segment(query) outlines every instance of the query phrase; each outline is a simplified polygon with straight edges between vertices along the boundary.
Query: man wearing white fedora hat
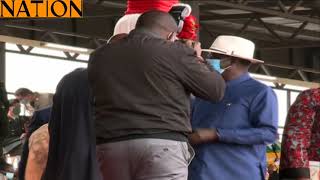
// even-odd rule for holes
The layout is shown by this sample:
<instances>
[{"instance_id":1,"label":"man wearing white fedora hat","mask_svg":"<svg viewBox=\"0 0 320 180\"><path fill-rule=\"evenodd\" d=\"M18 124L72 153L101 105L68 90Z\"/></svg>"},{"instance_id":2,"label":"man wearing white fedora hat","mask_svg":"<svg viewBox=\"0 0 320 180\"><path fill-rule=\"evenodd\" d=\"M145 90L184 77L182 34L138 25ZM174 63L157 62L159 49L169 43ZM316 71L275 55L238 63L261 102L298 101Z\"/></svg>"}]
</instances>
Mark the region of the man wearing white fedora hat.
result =
<instances>
[{"instance_id":1,"label":"man wearing white fedora hat","mask_svg":"<svg viewBox=\"0 0 320 180\"><path fill-rule=\"evenodd\" d=\"M195 149L196 155L190 167L190 180L211 180L215 179L220 180L263 180L266 172L266 144L273 143L277 136L278 112L276 95L271 88L253 79L249 76L248 71L250 64L259 63L263 63L263 61L253 58L255 46L253 42L239 37L231 36L219 36L214 42L210 48L202 51L209 52L213 58L217 58L220 60L208 60L216 70L220 71L226 82L227 86L223 100L217 103L208 101L198 98L194 99L192 110L192 126L194 131L189 138Z\"/></svg>"}]
</instances>

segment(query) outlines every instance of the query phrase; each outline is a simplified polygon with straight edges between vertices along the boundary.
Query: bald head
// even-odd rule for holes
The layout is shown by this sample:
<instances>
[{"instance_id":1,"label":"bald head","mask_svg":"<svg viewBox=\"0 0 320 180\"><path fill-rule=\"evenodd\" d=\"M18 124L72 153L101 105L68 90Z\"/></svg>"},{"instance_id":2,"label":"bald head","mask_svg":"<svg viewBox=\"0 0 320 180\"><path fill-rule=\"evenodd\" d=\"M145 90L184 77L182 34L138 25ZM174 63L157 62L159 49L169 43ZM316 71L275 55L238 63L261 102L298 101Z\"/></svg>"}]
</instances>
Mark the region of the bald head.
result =
<instances>
[{"instance_id":1,"label":"bald head","mask_svg":"<svg viewBox=\"0 0 320 180\"><path fill-rule=\"evenodd\" d=\"M149 11L145 13L142 14L137 21L136 28L137 29L146 29L158 34L165 38L166 38L167 35L174 32L177 32L178 28L176 22L172 16L168 13L160 11L154 11Z\"/></svg>"}]
</instances>

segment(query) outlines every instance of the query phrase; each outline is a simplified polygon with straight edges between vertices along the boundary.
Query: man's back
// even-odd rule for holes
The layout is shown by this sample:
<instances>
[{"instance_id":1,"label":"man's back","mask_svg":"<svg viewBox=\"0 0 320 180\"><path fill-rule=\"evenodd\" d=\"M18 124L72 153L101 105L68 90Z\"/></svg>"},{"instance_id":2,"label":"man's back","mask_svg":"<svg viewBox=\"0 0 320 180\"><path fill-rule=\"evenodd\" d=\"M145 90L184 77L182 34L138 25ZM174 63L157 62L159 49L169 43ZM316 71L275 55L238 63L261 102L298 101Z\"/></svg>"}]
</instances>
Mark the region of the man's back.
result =
<instances>
[{"instance_id":1,"label":"man's back","mask_svg":"<svg viewBox=\"0 0 320 180\"><path fill-rule=\"evenodd\" d=\"M204 64L199 63L200 59L196 57L194 51L181 44L173 43L175 33L178 29L176 22L170 14L159 11L150 11L141 15L137 21L135 30L130 32L128 37L114 43L108 44L94 52L90 59L88 68L89 78L95 100L95 116L97 143L97 153L99 166L104 179L113 180L149 179L166 180L170 179L187 180L188 169L191 153L188 152L188 147L186 133L191 130L189 119L190 92L206 99L217 100L222 98L225 87L222 77L215 72L211 72Z\"/></svg>"},{"instance_id":2,"label":"man's back","mask_svg":"<svg viewBox=\"0 0 320 180\"><path fill-rule=\"evenodd\" d=\"M100 179L97 166L94 136L94 129L92 121L91 99L88 82L87 71L86 69L77 69L72 72L64 76L58 85L53 101L52 111L49 123L49 132L50 136L48 160L43 179L48 180L54 179L55 180L61 179L76 180L86 179L95 180Z\"/></svg>"},{"instance_id":3,"label":"man's back","mask_svg":"<svg viewBox=\"0 0 320 180\"><path fill-rule=\"evenodd\" d=\"M139 30L135 30L128 37L117 43L105 46L96 51L92 57L89 66L89 76L95 97L96 113L97 140L102 139L109 139L136 134L148 134L148 129L154 132L161 131L189 132L191 129L189 121L190 92L207 99L218 100L223 95L224 87L222 78L198 63L194 55L194 51L178 43L173 43L159 38L150 32ZM210 74L213 78L204 78Z\"/></svg>"}]
</instances>

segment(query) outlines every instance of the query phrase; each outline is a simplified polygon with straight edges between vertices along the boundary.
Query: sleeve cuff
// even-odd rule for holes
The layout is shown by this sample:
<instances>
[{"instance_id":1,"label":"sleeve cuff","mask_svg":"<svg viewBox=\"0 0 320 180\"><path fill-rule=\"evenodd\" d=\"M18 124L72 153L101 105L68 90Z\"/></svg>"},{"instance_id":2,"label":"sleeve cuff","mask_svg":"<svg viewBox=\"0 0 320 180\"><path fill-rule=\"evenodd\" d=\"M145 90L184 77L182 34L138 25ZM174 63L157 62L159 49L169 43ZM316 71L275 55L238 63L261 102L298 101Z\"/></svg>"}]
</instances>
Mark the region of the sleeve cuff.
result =
<instances>
[{"instance_id":1,"label":"sleeve cuff","mask_svg":"<svg viewBox=\"0 0 320 180\"><path fill-rule=\"evenodd\" d=\"M224 137L224 133L222 129L216 128L217 135L218 137L218 141L222 142L226 140L225 135Z\"/></svg>"},{"instance_id":2,"label":"sleeve cuff","mask_svg":"<svg viewBox=\"0 0 320 180\"><path fill-rule=\"evenodd\" d=\"M310 178L310 169L308 168L288 168L280 170L280 179L288 179L305 178Z\"/></svg>"}]
</instances>

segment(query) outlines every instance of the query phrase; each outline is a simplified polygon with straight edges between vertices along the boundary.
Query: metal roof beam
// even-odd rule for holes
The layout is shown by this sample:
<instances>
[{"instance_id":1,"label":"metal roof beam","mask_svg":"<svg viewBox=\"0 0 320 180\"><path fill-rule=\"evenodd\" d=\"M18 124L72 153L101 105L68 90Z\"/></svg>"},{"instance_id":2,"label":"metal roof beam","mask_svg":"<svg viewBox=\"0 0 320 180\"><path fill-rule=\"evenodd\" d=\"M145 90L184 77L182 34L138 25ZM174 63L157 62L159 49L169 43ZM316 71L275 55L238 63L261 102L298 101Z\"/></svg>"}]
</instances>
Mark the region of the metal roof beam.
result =
<instances>
[{"instance_id":1,"label":"metal roof beam","mask_svg":"<svg viewBox=\"0 0 320 180\"><path fill-rule=\"evenodd\" d=\"M285 13L289 12L288 11L285 6L281 0L278 0L278 5L281 10Z\"/></svg>"},{"instance_id":2,"label":"metal roof beam","mask_svg":"<svg viewBox=\"0 0 320 180\"><path fill-rule=\"evenodd\" d=\"M274 17L274 16L266 14L256 13L252 12L243 14L220 14L216 13L212 10L207 10L209 9L204 10L202 7L200 12L201 16L200 15L200 20L215 20L232 19L242 19L249 18L253 16L263 18L270 17ZM312 10L300 10L293 13L296 15L307 16L311 14Z\"/></svg>"},{"instance_id":3,"label":"metal roof beam","mask_svg":"<svg viewBox=\"0 0 320 180\"><path fill-rule=\"evenodd\" d=\"M240 35L243 37L245 37L249 39L260 40L268 42L271 42L278 43L279 41L271 36L267 34L245 31ZM208 31L213 32L224 34L232 35L236 34L239 30L240 29L233 29L226 27L218 26L214 24L206 23L201 23L202 27L204 25L207 27Z\"/></svg>"},{"instance_id":4,"label":"metal roof beam","mask_svg":"<svg viewBox=\"0 0 320 180\"><path fill-rule=\"evenodd\" d=\"M247 28L254 20L256 18L253 17L249 19L243 26L240 30L240 31L235 34L238 36L240 36Z\"/></svg>"},{"instance_id":5,"label":"metal roof beam","mask_svg":"<svg viewBox=\"0 0 320 180\"><path fill-rule=\"evenodd\" d=\"M295 30L292 34L289 39L293 39L298 35L300 34L303 29L307 26L309 22L307 21L306 21L302 23L299 28Z\"/></svg>"},{"instance_id":6,"label":"metal roof beam","mask_svg":"<svg viewBox=\"0 0 320 180\"><path fill-rule=\"evenodd\" d=\"M28 30L42 32L50 32L50 33L59 35L75 37L87 39L93 38L97 38L97 39L106 41L106 39L101 37L95 37L88 35L77 33L69 32L65 32L57 30L50 29L37 27L24 25L6 24L4 24L4 27L7 28L12 28ZM1 27L0 29L2 29Z\"/></svg>"},{"instance_id":7,"label":"metal roof beam","mask_svg":"<svg viewBox=\"0 0 320 180\"><path fill-rule=\"evenodd\" d=\"M283 39L282 38L282 37L279 36L274 30L274 29L267 24L260 18L255 18L259 21L258 22L262 24L265 28L266 29L275 37L279 40L280 43Z\"/></svg>"},{"instance_id":8,"label":"metal roof beam","mask_svg":"<svg viewBox=\"0 0 320 180\"><path fill-rule=\"evenodd\" d=\"M59 43L62 38L67 37L74 37L88 40L85 42L87 42L84 46L84 47L89 48L94 48L98 47L103 43L107 41L107 39L100 37L93 36L76 33L59 31L50 29L34 27L30 26L14 25L10 25L6 24L2 26L0 26L0 36L3 35L9 35L14 36L9 32L10 28L14 28L22 30L29 30L35 32L43 33L41 37L36 39L42 41L45 39L50 39L57 43Z\"/></svg>"},{"instance_id":9,"label":"metal roof beam","mask_svg":"<svg viewBox=\"0 0 320 180\"><path fill-rule=\"evenodd\" d=\"M292 6L290 8L288 11L288 13L293 13L296 9L296 8L302 4L303 2L303 0L300 0L297 2Z\"/></svg>"},{"instance_id":10,"label":"metal roof beam","mask_svg":"<svg viewBox=\"0 0 320 180\"><path fill-rule=\"evenodd\" d=\"M320 32L309 30L304 27L305 26L307 25L306 22L303 23L299 26L301 27L294 28L296 27L292 27L280 25L263 22L266 24L271 28L276 31L280 31L288 33L292 34L290 35L292 36L296 31L300 31L294 36L301 35L315 37L320 37ZM228 22L233 23L241 25L246 23L247 21L246 19L242 19L240 20L230 20L225 22ZM264 28L264 27L261 23L254 21L250 23L250 27L253 26L253 27ZM200 21L203 23L213 23L215 22L209 21ZM248 19L251 18L250 16Z\"/></svg>"},{"instance_id":11,"label":"metal roof beam","mask_svg":"<svg viewBox=\"0 0 320 180\"><path fill-rule=\"evenodd\" d=\"M299 41L295 42L287 42L275 43L271 43L259 42L258 45L258 49L268 50L275 49L281 49L298 48L309 48L320 47L320 42L316 42L304 41Z\"/></svg>"},{"instance_id":12,"label":"metal roof beam","mask_svg":"<svg viewBox=\"0 0 320 180\"><path fill-rule=\"evenodd\" d=\"M236 9L258 13L266 14L270 15L284 18L291 19L304 22L304 21L308 21L311 23L320 24L320 19L318 18L314 18L296 15L295 14L285 13L278 11L269 9L265 9L251 6L240 4L231 3L223 1L213 0L209 0L211 1L204 1L208 4L213 4L219 6Z\"/></svg>"}]
</instances>

